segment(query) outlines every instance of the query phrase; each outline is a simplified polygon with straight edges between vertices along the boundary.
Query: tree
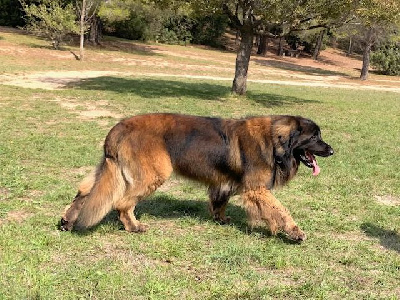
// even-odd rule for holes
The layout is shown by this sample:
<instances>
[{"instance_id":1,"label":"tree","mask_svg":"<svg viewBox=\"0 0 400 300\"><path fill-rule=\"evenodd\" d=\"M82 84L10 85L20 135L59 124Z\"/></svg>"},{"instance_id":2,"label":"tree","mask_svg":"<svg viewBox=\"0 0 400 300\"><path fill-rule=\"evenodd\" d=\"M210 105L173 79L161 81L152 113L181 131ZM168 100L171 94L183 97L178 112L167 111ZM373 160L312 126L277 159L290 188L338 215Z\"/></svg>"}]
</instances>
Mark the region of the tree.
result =
<instances>
[{"instance_id":1,"label":"tree","mask_svg":"<svg viewBox=\"0 0 400 300\"><path fill-rule=\"evenodd\" d=\"M361 80L367 80L370 62L370 55L372 47L376 42L382 31L387 31L394 27L392 25L400 22L400 0L388 0L384 1L378 0L361 0L360 5L357 11L357 16L361 23L364 29L363 50L363 62L360 77Z\"/></svg>"},{"instance_id":2,"label":"tree","mask_svg":"<svg viewBox=\"0 0 400 300\"><path fill-rule=\"evenodd\" d=\"M87 2L86 0L82 0L82 3L80 11L80 54L79 59L82 61L84 58L84 37L86 29L85 27L86 27L85 21L87 17L87 9L86 4L87 6Z\"/></svg>"},{"instance_id":3,"label":"tree","mask_svg":"<svg viewBox=\"0 0 400 300\"><path fill-rule=\"evenodd\" d=\"M247 89L247 76L252 48L254 35L261 30L264 37L282 38L292 31L305 29L323 27L320 22L325 22L324 17L328 15L336 15L344 12L347 7L354 1L348 0L283 0L279 1L273 0L237 0L233 1L223 0L196 0L195 4L203 7L211 13L215 13L222 8L222 10L229 18L232 26L239 31L241 39L236 59L235 74L232 87L232 92L241 95L245 94ZM261 42L265 43L265 39Z\"/></svg>"},{"instance_id":4,"label":"tree","mask_svg":"<svg viewBox=\"0 0 400 300\"><path fill-rule=\"evenodd\" d=\"M319 33L317 39L316 44L314 49L312 58L317 61L322 47L323 41L323 39L327 31L326 29L322 29Z\"/></svg>"},{"instance_id":5,"label":"tree","mask_svg":"<svg viewBox=\"0 0 400 300\"><path fill-rule=\"evenodd\" d=\"M233 81L232 92L241 95L245 94L247 90L247 76L250 58L253 45L254 29L260 24L260 20L257 20L254 14L254 9L252 1L238 1L235 8L235 12L233 13L225 2L223 6L225 12L228 16L235 28L237 28L240 32L241 38L236 59L235 72L235 76Z\"/></svg>"},{"instance_id":6,"label":"tree","mask_svg":"<svg viewBox=\"0 0 400 300\"><path fill-rule=\"evenodd\" d=\"M79 60L84 60L84 45L85 35L90 29L91 25L95 26L98 24L93 24L92 19L94 19L96 14L99 2L98 0L77 0L76 6L78 11L79 21L80 47L80 51ZM98 30L95 27L94 30Z\"/></svg>"},{"instance_id":7,"label":"tree","mask_svg":"<svg viewBox=\"0 0 400 300\"><path fill-rule=\"evenodd\" d=\"M41 0L36 4L26 4L25 0L19 0L26 15L27 20L25 28L36 35L44 37L50 40L54 48L55 49L59 49L59 45L63 42L66 37L71 34L79 34L79 26L76 21L76 15L74 7L71 3L63 4L61 0L55 0L51 1Z\"/></svg>"}]
</instances>

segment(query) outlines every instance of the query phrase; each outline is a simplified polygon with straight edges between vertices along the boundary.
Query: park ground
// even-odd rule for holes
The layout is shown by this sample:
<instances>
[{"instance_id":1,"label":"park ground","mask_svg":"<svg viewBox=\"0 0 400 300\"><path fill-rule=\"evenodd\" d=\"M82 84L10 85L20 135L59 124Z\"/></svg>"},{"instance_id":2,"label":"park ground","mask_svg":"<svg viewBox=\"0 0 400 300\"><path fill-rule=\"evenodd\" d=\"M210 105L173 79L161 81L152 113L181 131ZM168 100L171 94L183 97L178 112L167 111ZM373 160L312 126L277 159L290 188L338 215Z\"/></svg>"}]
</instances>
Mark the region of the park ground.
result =
<instances>
[{"instance_id":1,"label":"park ground","mask_svg":"<svg viewBox=\"0 0 400 300\"><path fill-rule=\"evenodd\" d=\"M61 51L52 50L47 41L30 36L17 29L0 27L0 274L0 299L400 299L400 163L400 78L380 75L372 71L368 81L358 80L362 61L356 56L348 57L337 49L324 49L318 62L306 57L251 56L247 95L241 98L230 93L236 57L234 51L222 51L205 47L151 44L106 37L99 47L86 47L84 62L74 59L79 50L75 45L64 46ZM59 232L58 223L65 207L73 200L78 183L100 161L104 136L117 121L127 116L156 111L239 118L250 115L286 114L301 115L313 119L321 126L323 138L335 148L335 156L318 160L322 174L313 178L309 169L301 167L298 175L288 186L274 192L309 237L303 244L292 243L282 233L274 237L263 227L249 228L239 197L234 197L226 209L233 222L224 227L211 221L207 208L207 194L204 187L174 176L151 197L139 205L136 212L137 218L151 226L145 234L130 234L123 231L114 211L96 227L85 232Z\"/></svg>"}]
</instances>

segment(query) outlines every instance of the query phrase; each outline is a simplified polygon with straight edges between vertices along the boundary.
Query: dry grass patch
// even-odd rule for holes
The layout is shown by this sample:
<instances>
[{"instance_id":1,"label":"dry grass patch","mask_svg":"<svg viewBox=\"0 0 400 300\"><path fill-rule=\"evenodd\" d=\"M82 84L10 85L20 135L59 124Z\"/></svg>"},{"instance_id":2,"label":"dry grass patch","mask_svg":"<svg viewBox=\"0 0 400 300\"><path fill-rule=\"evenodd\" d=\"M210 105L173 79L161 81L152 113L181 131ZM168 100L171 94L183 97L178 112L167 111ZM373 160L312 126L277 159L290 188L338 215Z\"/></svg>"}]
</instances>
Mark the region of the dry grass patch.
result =
<instances>
[{"instance_id":1,"label":"dry grass patch","mask_svg":"<svg viewBox=\"0 0 400 300\"><path fill-rule=\"evenodd\" d=\"M60 106L78 115L78 118L82 120L95 120L99 125L104 127L109 125L108 119L114 119L118 120L122 118L122 115L110 109L110 106L107 100L101 100L94 102L87 102L72 98L57 98L55 101L60 104Z\"/></svg>"},{"instance_id":2,"label":"dry grass patch","mask_svg":"<svg viewBox=\"0 0 400 300\"><path fill-rule=\"evenodd\" d=\"M389 206L400 206L400 198L391 195L387 195L379 196L378 195L374 196L375 199L378 203Z\"/></svg>"},{"instance_id":3,"label":"dry grass patch","mask_svg":"<svg viewBox=\"0 0 400 300\"><path fill-rule=\"evenodd\" d=\"M10 190L4 187L0 187L0 202L1 200L5 200L9 197L10 193Z\"/></svg>"},{"instance_id":4,"label":"dry grass patch","mask_svg":"<svg viewBox=\"0 0 400 300\"><path fill-rule=\"evenodd\" d=\"M26 220L34 215L35 214L22 210L14 210L7 213L5 218L1 219L0 217L0 225L2 225L9 222L14 222L20 224L24 222Z\"/></svg>"}]
</instances>

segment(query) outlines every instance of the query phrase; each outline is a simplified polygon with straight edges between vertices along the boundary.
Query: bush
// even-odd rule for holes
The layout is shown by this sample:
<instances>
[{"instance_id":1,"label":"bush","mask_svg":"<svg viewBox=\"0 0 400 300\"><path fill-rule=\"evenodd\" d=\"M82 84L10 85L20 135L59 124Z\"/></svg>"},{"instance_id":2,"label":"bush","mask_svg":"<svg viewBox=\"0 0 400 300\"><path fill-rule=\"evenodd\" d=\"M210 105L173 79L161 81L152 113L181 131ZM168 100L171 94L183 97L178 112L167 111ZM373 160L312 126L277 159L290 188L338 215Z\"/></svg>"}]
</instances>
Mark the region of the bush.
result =
<instances>
[{"instance_id":1,"label":"bush","mask_svg":"<svg viewBox=\"0 0 400 300\"><path fill-rule=\"evenodd\" d=\"M388 75L400 75L400 45L390 44L382 47L378 50L371 53L371 65L375 67L379 71L383 74Z\"/></svg>"},{"instance_id":2,"label":"bush","mask_svg":"<svg viewBox=\"0 0 400 300\"><path fill-rule=\"evenodd\" d=\"M34 4L27 5L24 0L20 0L26 15L27 23L25 29L39 36L41 36L51 41L54 48L58 49L61 42L68 36L72 34L79 34L79 26L76 20L76 15L74 7L72 4L64 4L62 0L48 1L39 1L38 5Z\"/></svg>"},{"instance_id":3,"label":"bush","mask_svg":"<svg viewBox=\"0 0 400 300\"><path fill-rule=\"evenodd\" d=\"M222 47L222 42L221 38L225 32L228 25L229 20L225 15L221 14L215 14L210 16L198 17L195 21L195 23L191 30L193 37L193 43L198 44L206 45L214 47Z\"/></svg>"}]
</instances>

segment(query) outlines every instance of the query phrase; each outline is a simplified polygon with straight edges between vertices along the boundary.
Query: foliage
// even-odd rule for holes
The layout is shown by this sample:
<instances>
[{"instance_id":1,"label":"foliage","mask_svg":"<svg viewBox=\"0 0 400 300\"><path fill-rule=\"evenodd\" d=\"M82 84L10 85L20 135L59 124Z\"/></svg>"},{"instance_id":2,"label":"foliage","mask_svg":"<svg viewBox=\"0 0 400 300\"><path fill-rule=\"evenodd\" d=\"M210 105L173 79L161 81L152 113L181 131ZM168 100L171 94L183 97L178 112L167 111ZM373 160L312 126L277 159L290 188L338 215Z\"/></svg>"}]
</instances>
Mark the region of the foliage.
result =
<instances>
[{"instance_id":1,"label":"foliage","mask_svg":"<svg viewBox=\"0 0 400 300\"><path fill-rule=\"evenodd\" d=\"M139 1L132 0L124 1L119 1L105 2L100 6L99 15L105 23L105 27L107 31L119 37L146 41L150 40L173 44L189 41L192 39L190 31L192 24L192 20L188 15L185 7L173 6L168 6L165 2Z\"/></svg>"},{"instance_id":2,"label":"foliage","mask_svg":"<svg viewBox=\"0 0 400 300\"><path fill-rule=\"evenodd\" d=\"M368 72L370 61L370 53L373 45L377 43L381 31L390 34L393 27L399 24L400 20L400 0L394 0L383 1L379 0L361 0L355 15L362 25L364 35L363 42L363 64L360 78L365 81L368 77Z\"/></svg>"},{"instance_id":3,"label":"foliage","mask_svg":"<svg viewBox=\"0 0 400 300\"><path fill-rule=\"evenodd\" d=\"M23 26L24 22L22 17L21 6L18 0L0 0L0 26Z\"/></svg>"},{"instance_id":4,"label":"foliage","mask_svg":"<svg viewBox=\"0 0 400 300\"><path fill-rule=\"evenodd\" d=\"M221 47L222 45L221 37L225 32L229 21L225 14L217 13L212 15L200 16L196 17L194 26L191 31L193 35L193 42L197 44L201 44L216 47Z\"/></svg>"},{"instance_id":5,"label":"foliage","mask_svg":"<svg viewBox=\"0 0 400 300\"><path fill-rule=\"evenodd\" d=\"M371 64L379 71L383 74L388 75L400 75L400 48L399 44L393 43L382 47L376 51L372 52L371 57Z\"/></svg>"},{"instance_id":6,"label":"foliage","mask_svg":"<svg viewBox=\"0 0 400 300\"><path fill-rule=\"evenodd\" d=\"M389 0L385 1L379 0L361 0L357 10L357 15L360 21L367 27L371 27L377 24L386 24L388 25L396 22L400 20L400 0Z\"/></svg>"},{"instance_id":7,"label":"foliage","mask_svg":"<svg viewBox=\"0 0 400 300\"><path fill-rule=\"evenodd\" d=\"M47 1L43 0L36 4L32 4L28 5L24 0L20 0L26 15L27 21L26 29L35 34L46 38L50 40L54 48L58 49L60 44L65 40L65 38L71 34L79 34L79 26L76 20L76 15L74 6L70 3L64 5L62 0Z\"/></svg>"}]
</instances>

